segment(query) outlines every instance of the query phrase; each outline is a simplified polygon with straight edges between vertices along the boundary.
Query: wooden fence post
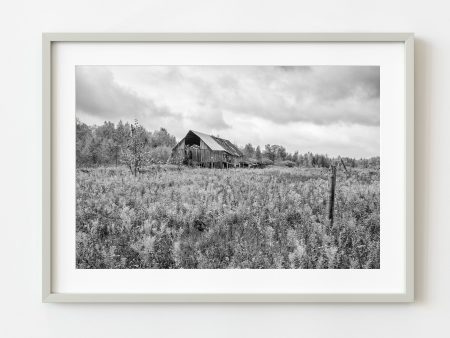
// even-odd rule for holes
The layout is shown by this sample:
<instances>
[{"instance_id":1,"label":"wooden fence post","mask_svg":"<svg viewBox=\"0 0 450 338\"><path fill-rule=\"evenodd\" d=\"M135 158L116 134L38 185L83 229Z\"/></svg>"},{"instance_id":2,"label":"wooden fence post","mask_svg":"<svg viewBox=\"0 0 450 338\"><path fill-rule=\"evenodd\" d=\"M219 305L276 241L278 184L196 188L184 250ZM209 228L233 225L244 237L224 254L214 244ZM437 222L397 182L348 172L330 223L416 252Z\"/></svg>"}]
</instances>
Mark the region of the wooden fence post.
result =
<instances>
[{"instance_id":1,"label":"wooden fence post","mask_svg":"<svg viewBox=\"0 0 450 338\"><path fill-rule=\"evenodd\" d=\"M350 175L349 171L348 171L346 166L342 158L339 157L340 161L340 162L342 165L346 173L347 177L351 176Z\"/></svg>"},{"instance_id":2,"label":"wooden fence post","mask_svg":"<svg viewBox=\"0 0 450 338\"><path fill-rule=\"evenodd\" d=\"M329 185L330 189L329 194L328 215L329 222L331 228L333 227L334 217L334 208L335 200L336 180L336 165L331 165L331 173L329 181Z\"/></svg>"}]
</instances>

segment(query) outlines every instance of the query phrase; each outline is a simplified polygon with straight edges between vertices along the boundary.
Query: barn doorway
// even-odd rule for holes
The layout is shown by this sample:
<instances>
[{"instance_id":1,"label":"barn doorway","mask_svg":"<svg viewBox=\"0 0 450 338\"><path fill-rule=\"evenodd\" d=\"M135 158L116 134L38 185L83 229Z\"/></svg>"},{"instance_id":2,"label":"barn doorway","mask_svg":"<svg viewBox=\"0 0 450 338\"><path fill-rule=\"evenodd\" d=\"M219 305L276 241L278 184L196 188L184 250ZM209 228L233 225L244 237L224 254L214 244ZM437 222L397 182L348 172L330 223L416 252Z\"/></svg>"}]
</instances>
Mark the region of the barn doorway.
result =
<instances>
[{"instance_id":1,"label":"barn doorway","mask_svg":"<svg viewBox=\"0 0 450 338\"><path fill-rule=\"evenodd\" d=\"M196 145L200 147L200 137L195 134L191 131L189 131L185 138L185 145L190 147L191 146Z\"/></svg>"}]
</instances>

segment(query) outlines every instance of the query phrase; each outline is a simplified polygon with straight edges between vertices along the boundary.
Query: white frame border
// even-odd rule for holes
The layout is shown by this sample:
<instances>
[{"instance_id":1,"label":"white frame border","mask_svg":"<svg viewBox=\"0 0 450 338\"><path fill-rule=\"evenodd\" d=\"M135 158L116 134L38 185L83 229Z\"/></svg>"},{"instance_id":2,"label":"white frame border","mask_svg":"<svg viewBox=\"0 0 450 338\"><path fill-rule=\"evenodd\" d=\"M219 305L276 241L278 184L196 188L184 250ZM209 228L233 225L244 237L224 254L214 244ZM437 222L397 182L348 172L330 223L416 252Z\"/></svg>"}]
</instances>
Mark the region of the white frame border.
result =
<instances>
[{"instance_id":1,"label":"white frame border","mask_svg":"<svg viewBox=\"0 0 450 338\"><path fill-rule=\"evenodd\" d=\"M62 302L209 302L414 302L414 296L414 35L410 33L46 33L42 35L43 61L43 157L42 172L43 176L42 197L42 301L51 303ZM52 107L51 102L52 88L51 79L52 63L51 54L53 42L249 42L400 42L405 44L405 133L406 137L405 170L406 238L406 281L405 292L389 294L348 294L296 293L175 293L140 293L136 294L118 293L109 294L91 293L53 293L52 288L52 221L51 217L52 199Z\"/></svg>"}]
</instances>

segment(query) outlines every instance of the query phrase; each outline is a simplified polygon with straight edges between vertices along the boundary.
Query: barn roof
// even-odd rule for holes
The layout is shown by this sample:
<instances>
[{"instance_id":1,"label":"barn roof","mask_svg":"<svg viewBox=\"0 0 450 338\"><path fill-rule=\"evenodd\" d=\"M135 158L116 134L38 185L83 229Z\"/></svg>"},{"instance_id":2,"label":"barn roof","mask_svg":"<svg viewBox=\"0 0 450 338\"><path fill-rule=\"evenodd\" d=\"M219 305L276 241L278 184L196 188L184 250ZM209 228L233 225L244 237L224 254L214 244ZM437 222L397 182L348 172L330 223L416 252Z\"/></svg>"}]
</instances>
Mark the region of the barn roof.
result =
<instances>
[{"instance_id":1,"label":"barn roof","mask_svg":"<svg viewBox=\"0 0 450 338\"><path fill-rule=\"evenodd\" d=\"M192 133L199 137L212 151L224 151L234 156L238 156L239 157L244 155L241 152L234 144L227 140L200 132L191 130L186 134Z\"/></svg>"},{"instance_id":2,"label":"barn roof","mask_svg":"<svg viewBox=\"0 0 450 338\"><path fill-rule=\"evenodd\" d=\"M225 151L225 150L213 137L213 136L199 132L191 130L192 134L193 133L202 139L209 148L214 151Z\"/></svg>"},{"instance_id":3,"label":"barn roof","mask_svg":"<svg viewBox=\"0 0 450 338\"><path fill-rule=\"evenodd\" d=\"M225 150L226 151L232 155L237 156L243 156L242 152L237 148L234 144L227 140L212 136L213 139L222 146Z\"/></svg>"}]
</instances>

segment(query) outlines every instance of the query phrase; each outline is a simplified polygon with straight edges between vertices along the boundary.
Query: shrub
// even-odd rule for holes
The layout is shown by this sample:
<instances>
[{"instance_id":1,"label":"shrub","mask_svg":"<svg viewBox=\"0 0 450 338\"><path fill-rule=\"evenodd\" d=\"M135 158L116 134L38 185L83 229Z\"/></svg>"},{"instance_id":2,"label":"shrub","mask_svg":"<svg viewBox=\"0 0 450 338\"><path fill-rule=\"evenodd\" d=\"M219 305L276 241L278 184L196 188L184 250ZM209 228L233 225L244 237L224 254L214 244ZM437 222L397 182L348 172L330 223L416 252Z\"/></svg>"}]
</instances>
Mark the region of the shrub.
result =
<instances>
[{"instance_id":1,"label":"shrub","mask_svg":"<svg viewBox=\"0 0 450 338\"><path fill-rule=\"evenodd\" d=\"M262 158L261 160L261 164L266 165L272 165L274 162L271 160L267 158Z\"/></svg>"},{"instance_id":2,"label":"shrub","mask_svg":"<svg viewBox=\"0 0 450 338\"><path fill-rule=\"evenodd\" d=\"M291 168L296 166L296 163L292 161L288 160L284 161L281 161L276 163L277 165L284 166Z\"/></svg>"},{"instance_id":3,"label":"shrub","mask_svg":"<svg viewBox=\"0 0 450 338\"><path fill-rule=\"evenodd\" d=\"M170 158L172 149L170 147L166 146L161 146L150 149L147 154L147 155L149 159L149 163L156 164L166 164L169 159Z\"/></svg>"}]
</instances>

